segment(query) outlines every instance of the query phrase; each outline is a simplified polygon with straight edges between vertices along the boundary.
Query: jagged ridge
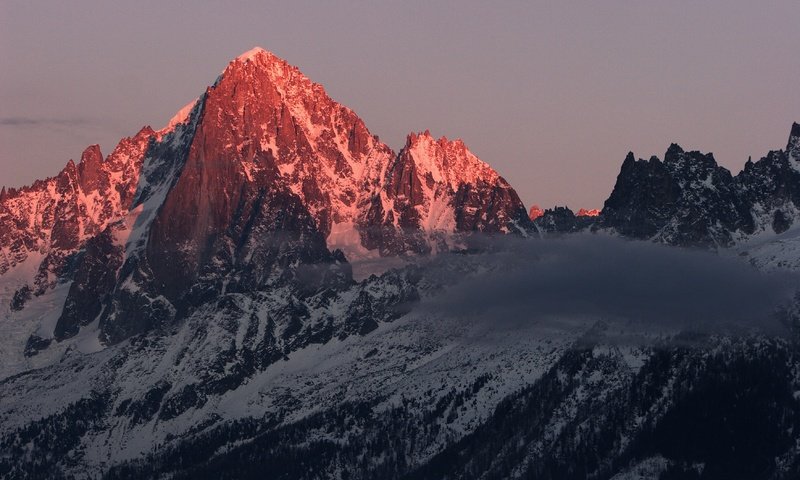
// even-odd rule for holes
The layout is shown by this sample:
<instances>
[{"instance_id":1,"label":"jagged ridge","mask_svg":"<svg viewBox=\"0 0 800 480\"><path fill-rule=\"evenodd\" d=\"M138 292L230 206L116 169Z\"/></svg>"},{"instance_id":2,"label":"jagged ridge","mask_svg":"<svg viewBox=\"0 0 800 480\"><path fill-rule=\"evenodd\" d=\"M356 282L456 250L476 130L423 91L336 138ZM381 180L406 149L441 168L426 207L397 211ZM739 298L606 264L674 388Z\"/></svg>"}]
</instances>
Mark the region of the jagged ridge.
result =
<instances>
[{"instance_id":1,"label":"jagged ridge","mask_svg":"<svg viewBox=\"0 0 800 480\"><path fill-rule=\"evenodd\" d=\"M627 237L680 246L723 248L745 243L758 236L781 234L790 228L800 216L800 126L794 122L786 149L772 152L757 162L747 161L743 170L735 176L717 164L711 153L686 152L676 144L671 145L662 160L654 156L648 160L638 159L630 151L622 165L613 190L600 212L581 209L577 215L566 207L544 210L532 208L530 216L539 232L566 233L584 230L608 230Z\"/></svg>"}]
</instances>

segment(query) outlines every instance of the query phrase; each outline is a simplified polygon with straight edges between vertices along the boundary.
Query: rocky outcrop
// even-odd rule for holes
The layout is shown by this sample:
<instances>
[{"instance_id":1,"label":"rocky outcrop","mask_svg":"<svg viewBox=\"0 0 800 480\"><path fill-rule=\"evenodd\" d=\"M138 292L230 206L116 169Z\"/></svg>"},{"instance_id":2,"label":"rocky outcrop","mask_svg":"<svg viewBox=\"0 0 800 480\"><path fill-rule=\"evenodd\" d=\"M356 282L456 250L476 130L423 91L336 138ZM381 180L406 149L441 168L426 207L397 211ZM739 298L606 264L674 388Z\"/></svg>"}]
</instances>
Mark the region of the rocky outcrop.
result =
<instances>
[{"instance_id":1,"label":"rocky outcrop","mask_svg":"<svg viewBox=\"0 0 800 480\"><path fill-rule=\"evenodd\" d=\"M800 124L794 123L791 130L790 137L785 150L771 151L764 158L754 163L749 159L742 172L736 177L736 187L751 209L755 229L760 230L772 229L775 233L781 233L794 224L800 212Z\"/></svg>"},{"instance_id":2,"label":"rocky outcrop","mask_svg":"<svg viewBox=\"0 0 800 480\"><path fill-rule=\"evenodd\" d=\"M88 325L97 318L114 287L116 280L116 273L122 263L122 248L114 242L112 231L109 226L100 234L87 241L85 247L78 256L71 286L63 308L54 330L54 338L59 341L73 336L78 333L80 327Z\"/></svg>"}]
</instances>

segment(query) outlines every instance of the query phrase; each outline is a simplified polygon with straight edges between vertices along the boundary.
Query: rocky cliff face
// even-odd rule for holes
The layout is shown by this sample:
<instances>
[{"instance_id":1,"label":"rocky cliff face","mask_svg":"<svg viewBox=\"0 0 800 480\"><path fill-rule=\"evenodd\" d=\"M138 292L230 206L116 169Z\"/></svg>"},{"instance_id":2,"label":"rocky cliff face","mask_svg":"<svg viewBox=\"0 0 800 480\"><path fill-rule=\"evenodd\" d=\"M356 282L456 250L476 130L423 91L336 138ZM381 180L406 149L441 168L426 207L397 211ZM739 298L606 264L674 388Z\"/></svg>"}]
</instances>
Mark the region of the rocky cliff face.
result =
<instances>
[{"instance_id":1,"label":"rocky cliff face","mask_svg":"<svg viewBox=\"0 0 800 480\"><path fill-rule=\"evenodd\" d=\"M576 233L590 228L595 224L595 220L594 216L582 215L576 215L572 210L567 207L555 207L553 208L544 210L533 222L536 231L540 234L563 234Z\"/></svg>"},{"instance_id":2,"label":"rocky cliff face","mask_svg":"<svg viewBox=\"0 0 800 480\"><path fill-rule=\"evenodd\" d=\"M311 136L314 118L324 128L335 129L334 122L349 136L356 135L358 120L348 111L337 108L328 98L314 98L324 95L319 86L315 87L288 64L260 50L251 56L238 58L227 68L218 82L206 92L181 170L152 223L146 248L148 262L161 292L170 300L177 301L190 290L207 281L217 284L213 291L221 292L223 279L231 291L262 288L283 275L291 275L290 263L314 264L332 260L325 244L325 233L330 229L331 199L321 186L334 180L323 174L347 163L342 152ZM285 180L280 169L290 164L297 175ZM361 155L354 143L345 150L350 155Z\"/></svg>"},{"instance_id":3,"label":"rocky cliff face","mask_svg":"<svg viewBox=\"0 0 800 480\"><path fill-rule=\"evenodd\" d=\"M600 210L598 209L590 209L580 208L576 214L576 216L583 217L595 217L600 215Z\"/></svg>"},{"instance_id":4,"label":"rocky cliff face","mask_svg":"<svg viewBox=\"0 0 800 480\"><path fill-rule=\"evenodd\" d=\"M544 211L538 206L540 205L534 205L530 207L528 215L531 221L535 221L535 220L543 215Z\"/></svg>"}]
</instances>

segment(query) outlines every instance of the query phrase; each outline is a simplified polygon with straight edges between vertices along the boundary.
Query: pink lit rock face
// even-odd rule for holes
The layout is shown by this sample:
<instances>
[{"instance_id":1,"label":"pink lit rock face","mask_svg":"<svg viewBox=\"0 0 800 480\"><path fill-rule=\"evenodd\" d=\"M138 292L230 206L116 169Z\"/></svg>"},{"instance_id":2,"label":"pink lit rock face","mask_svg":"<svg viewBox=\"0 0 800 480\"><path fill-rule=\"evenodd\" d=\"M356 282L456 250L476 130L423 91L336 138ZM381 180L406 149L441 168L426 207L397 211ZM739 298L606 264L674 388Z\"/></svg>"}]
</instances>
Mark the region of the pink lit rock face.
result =
<instances>
[{"instance_id":1,"label":"pink lit rock face","mask_svg":"<svg viewBox=\"0 0 800 480\"><path fill-rule=\"evenodd\" d=\"M590 209L580 208L576 214L575 212L575 216L580 217L595 217L600 215L601 211L598 209ZM541 209L538 205L533 205L530 209L528 214L531 221L533 221L541 217L545 214L545 210Z\"/></svg>"},{"instance_id":2,"label":"pink lit rock face","mask_svg":"<svg viewBox=\"0 0 800 480\"><path fill-rule=\"evenodd\" d=\"M530 208L529 213L529 217L531 221L535 220L543 215L544 215L544 210L539 207L539 205L534 205Z\"/></svg>"},{"instance_id":3,"label":"pink lit rock face","mask_svg":"<svg viewBox=\"0 0 800 480\"><path fill-rule=\"evenodd\" d=\"M598 209L590 209L580 208L576 214L576 216L593 217L595 217L600 215L601 211Z\"/></svg>"},{"instance_id":4,"label":"pink lit rock face","mask_svg":"<svg viewBox=\"0 0 800 480\"><path fill-rule=\"evenodd\" d=\"M194 130L182 170L152 224L147 250L150 267L163 284L167 298L175 299L192 286L212 263L225 269L251 264L271 265L277 249L286 247L298 250L311 246L301 257L305 261L314 261L312 250L325 250L323 231L329 229L332 207L330 183L335 182L334 172L347 163L344 156L357 149L346 143L341 150L333 140L333 132L338 127L345 138L355 138L357 119L345 109L337 109L319 85L312 84L295 69L267 52L258 50L237 58L226 69L218 82L207 90L202 101L203 112ZM269 276L269 270L249 273L257 277ZM345 178L353 172L345 171L340 178ZM272 240L277 234L282 236L280 241ZM282 169L291 180L283 179Z\"/></svg>"},{"instance_id":5,"label":"pink lit rock face","mask_svg":"<svg viewBox=\"0 0 800 480\"><path fill-rule=\"evenodd\" d=\"M489 166L470 153L462 141L434 140L429 133L409 135L406 146L398 155L369 132L361 119L351 110L331 100L321 86L310 81L298 69L259 47L233 60L216 84L207 90L203 110L183 173L162 208L163 222L157 219L153 229L155 243L205 245L234 222L243 192L256 186L282 188L306 209L330 248L342 248L348 256L373 252L383 255L429 252L446 246L455 232L521 232L524 209L514 190ZM204 255L192 248L192 255Z\"/></svg>"},{"instance_id":6,"label":"pink lit rock face","mask_svg":"<svg viewBox=\"0 0 800 480\"><path fill-rule=\"evenodd\" d=\"M429 133L409 136L406 147L398 155L369 132L361 119L351 110L331 100L321 86L310 81L300 71L265 50L256 48L232 61L216 85L208 89L203 114L187 160L186 171L164 205L165 218L174 218L179 211L208 212L209 218L202 217L185 226L173 221L157 224L156 235L170 236L169 231L185 230L194 242L204 243L203 235L213 235L223 227L221 217L229 218L236 204L235 197L217 197L212 193L260 183L260 178L269 178L269 183L283 186L300 200L331 248L342 248L349 256L373 252L383 255L428 252L446 243L451 234L461 231L521 231L513 224L521 217L522 205L516 193L494 170L471 154L462 141L434 140Z\"/></svg>"},{"instance_id":7,"label":"pink lit rock face","mask_svg":"<svg viewBox=\"0 0 800 480\"><path fill-rule=\"evenodd\" d=\"M42 292L54 283L63 270L66 257L76 252L86 240L98 234L127 214L139 179L139 172L148 143L156 134L152 129L146 127L133 137L123 139L105 160L97 145L90 146L83 153L80 162L76 165L70 160L58 175L17 190L11 189L0 195L0 275L31 260L27 267L37 272L32 280L35 292Z\"/></svg>"},{"instance_id":8,"label":"pink lit rock face","mask_svg":"<svg viewBox=\"0 0 800 480\"><path fill-rule=\"evenodd\" d=\"M470 152L462 140L435 139L426 131L418 134L410 133L404 147L389 166L383 182L387 189L372 196L372 204L362 224L365 243L370 248L377 247L385 254L407 251L426 253L434 249L448 249L449 234L454 232L521 233L526 224L524 207L516 193L493 169Z\"/></svg>"}]
</instances>

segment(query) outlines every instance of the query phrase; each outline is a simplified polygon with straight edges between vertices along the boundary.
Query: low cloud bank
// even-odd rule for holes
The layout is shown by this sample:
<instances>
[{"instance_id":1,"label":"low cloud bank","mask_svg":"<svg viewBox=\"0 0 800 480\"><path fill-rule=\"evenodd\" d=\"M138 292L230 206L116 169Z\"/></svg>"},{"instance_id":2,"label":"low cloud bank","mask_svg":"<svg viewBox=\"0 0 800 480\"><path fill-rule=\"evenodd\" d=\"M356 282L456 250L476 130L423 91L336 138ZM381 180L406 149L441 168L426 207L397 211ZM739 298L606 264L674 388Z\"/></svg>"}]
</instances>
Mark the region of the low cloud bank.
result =
<instances>
[{"instance_id":1,"label":"low cloud bank","mask_svg":"<svg viewBox=\"0 0 800 480\"><path fill-rule=\"evenodd\" d=\"M764 273L737 259L714 254L596 235L586 235L560 239L527 241L502 241L503 246L487 254L474 256L489 267L486 273L462 279L455 273L451 280L452 286L436 298L426 302L421 308L449 315L498 323L544 321L551 327L564 318L566 328L569 319L582 318L602 320L634 330L648 332L687 330L710 333L725 333L757 330L764 333L778 334L786 330L775 314L779 306L786 305L800 288L800 275L786 272ZM431 262L431 267L440 262L465 261L454 255Z\"/></svg>"}]
</instances>

